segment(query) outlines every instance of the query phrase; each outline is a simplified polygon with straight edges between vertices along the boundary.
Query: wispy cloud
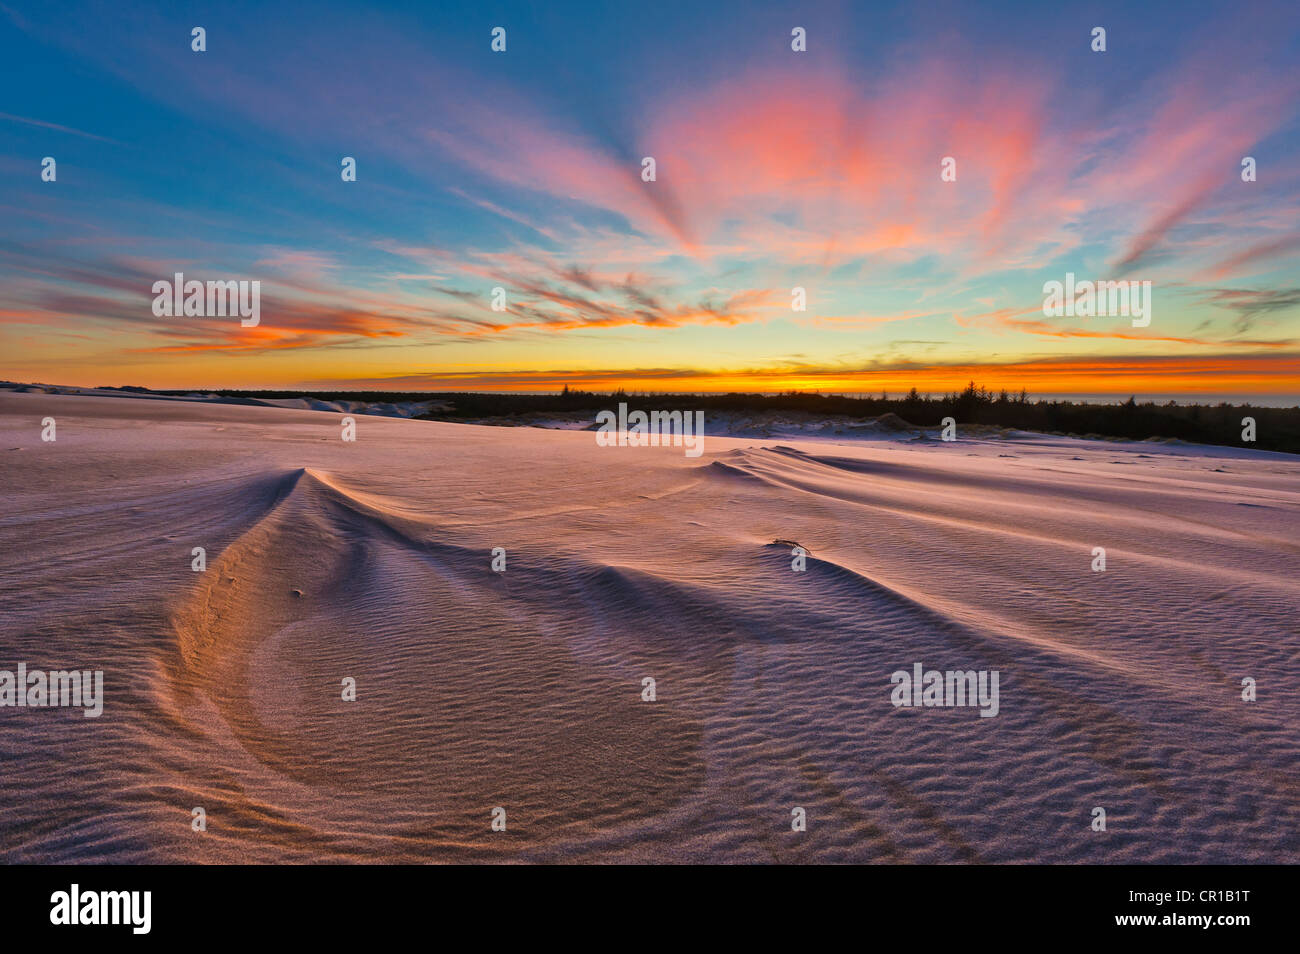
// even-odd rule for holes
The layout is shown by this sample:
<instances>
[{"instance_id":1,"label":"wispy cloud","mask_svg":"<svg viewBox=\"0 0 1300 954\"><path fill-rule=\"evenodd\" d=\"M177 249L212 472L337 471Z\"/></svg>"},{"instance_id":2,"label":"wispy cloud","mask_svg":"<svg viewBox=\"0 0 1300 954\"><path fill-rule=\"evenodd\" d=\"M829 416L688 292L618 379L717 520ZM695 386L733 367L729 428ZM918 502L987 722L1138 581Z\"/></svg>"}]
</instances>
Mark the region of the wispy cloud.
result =
<instances>
[{"instance_id":1,"label":"wispy cloud","mask_svg":"<svg viewBox=\"0 0 1300 954\"><path fill-rule=\"evenodd\" d=\"M122 145L115 140L60 124L0 112L0 120L18 123L107 143Z\"/></svg>"}]
</instances>

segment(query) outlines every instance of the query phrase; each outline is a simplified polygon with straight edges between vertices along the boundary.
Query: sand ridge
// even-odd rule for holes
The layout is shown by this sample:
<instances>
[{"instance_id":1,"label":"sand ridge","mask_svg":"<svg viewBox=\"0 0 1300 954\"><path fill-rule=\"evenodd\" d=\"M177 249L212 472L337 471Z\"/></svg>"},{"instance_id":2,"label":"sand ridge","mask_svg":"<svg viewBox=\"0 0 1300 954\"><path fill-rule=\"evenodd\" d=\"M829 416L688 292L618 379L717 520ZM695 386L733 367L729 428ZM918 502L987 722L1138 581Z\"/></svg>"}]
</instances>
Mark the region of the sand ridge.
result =
<instances>
[{"instance_id":1,"label":"sand ridge","mask_svg":"<svg viewBox=\"0 0 1300 954\"><path fill-rule=\"evenodd\" d=\"M341 442L338 413L69 395L1 394L6 494L0 517L0 632L8 663L105 669L105 714L96 721L51 711L0 714L0 743L10 780L0 793L0 856L9 861L430 861L473 860L835 861L1297 861L1300 675L1300 467L1287 455L1051 439L914 444L707 438L698 460L674 448L598 448L591 434L361 417L355 444ZM890 706L890 672L914 665L1000 671L1000 714ZM808 548L807 571L796 574L780 538ZM58 442L39 441L43 415L59 418ZM790 807L807 809L808 832L790 832ZM1259 701L1241 702L1241 677L1258 679ZM1090 811L1107 807L1109 831L1090 831ZM507 832L489 830L492 807L507 807ZM1107 547L1107 571L1090 572L1092 547ZM190 830L192 807L206 807L209 831ZM507 549L507 572L490 571L492 547ZM190 570L192 546L207 548L207 570ZM357 702L339 698L344 676L357 679ZM656 679L658 700L641 701L644 677Z\"/></svg>"}]
</instances>

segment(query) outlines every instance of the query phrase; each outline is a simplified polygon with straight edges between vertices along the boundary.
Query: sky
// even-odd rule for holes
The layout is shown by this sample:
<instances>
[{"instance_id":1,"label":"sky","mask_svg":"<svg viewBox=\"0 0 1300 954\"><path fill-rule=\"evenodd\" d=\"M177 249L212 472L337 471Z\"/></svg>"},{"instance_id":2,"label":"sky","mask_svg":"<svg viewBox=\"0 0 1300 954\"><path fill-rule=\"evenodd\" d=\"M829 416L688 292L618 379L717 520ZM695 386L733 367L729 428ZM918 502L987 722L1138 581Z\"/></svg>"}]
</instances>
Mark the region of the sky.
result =
<instances>
[{"instance_id":1,"label":"sky","mask_svg":"<svg viewBox=\"0 0 1300 954\"><path fill-rule=\"evenodd\" d=\"M553 391L562 387L667 391L950 392L968 382L1042 395L1300 399L1300 5L1290 3L570 3L250 4L0 3L0 378L57 384L211 388ZM155 315L153 284L180 272L189 280L260 281L260 320ZM1044 283L1075 280L1151 282L1150 324L1139 328L1123 316L1046 316ZM356 159L356 181L343 181L342 158ZM192 28L205 29L206 50L192 50ZM1095 26L1105 28L1106 51L1093 51ZM492 50L494 27L505 29L505 51ZM1243 158L1254 159L1255 181L1242 181ZM41 178L46 156L56 160L54 182ZM805 31L806 50L792 50L794 28Z\"/></svg>"}]
</instances>

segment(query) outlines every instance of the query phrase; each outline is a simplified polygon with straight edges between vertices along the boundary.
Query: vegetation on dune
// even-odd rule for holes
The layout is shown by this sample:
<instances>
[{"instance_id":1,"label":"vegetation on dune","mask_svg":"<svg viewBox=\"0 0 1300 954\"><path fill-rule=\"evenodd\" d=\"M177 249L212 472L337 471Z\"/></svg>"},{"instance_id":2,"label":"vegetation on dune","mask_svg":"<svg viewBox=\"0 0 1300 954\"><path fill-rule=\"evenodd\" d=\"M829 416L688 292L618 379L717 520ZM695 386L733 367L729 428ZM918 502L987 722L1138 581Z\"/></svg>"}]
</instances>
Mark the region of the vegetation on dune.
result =
<instances>
[{"instance_id":1,"label":"vegetation on dune","mask_svg":"<svg viewBox=\"0 0 1300 954\"><path fill-rule=\"evenodd\" d=\"M1139 402L1134 396L1121 403L1106 404L1053 400L1032 400L1025 394L993 393L971 382L964 391L938 396L922 395L914 388L904 396L852 396L790 391L782 393L665 394L617 390L609 394L571 389L549 394L443 392L387 392L217 391L225 397L266 399L308 397L329 401L346 400L391 403L437 401L447 406L422 417L437 420L527 419L553 415L572 417L614 407L620 402L639 410L697 410L753 414L794 412L816 417L840 417L861 420L892 414L917 427L938 427L944 417L953 417L960 426L979 425L1059 434L1139 440L1157 438L1300 453L1300 407L1278 408L1224 402L1216 405ZM1256 441L1242 442L1243 420L1247 416L1256 421Z\"/></svg>"}]
</instances>

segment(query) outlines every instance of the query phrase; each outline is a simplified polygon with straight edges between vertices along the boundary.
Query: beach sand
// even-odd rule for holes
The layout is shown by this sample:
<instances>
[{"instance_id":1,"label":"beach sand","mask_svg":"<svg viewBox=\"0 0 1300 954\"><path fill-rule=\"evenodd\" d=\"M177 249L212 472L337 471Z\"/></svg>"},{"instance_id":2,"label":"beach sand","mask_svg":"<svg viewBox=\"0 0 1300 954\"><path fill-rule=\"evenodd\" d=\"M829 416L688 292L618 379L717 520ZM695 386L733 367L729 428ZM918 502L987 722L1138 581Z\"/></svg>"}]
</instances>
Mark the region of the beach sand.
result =
<instances>
[{"instance_id":1,"label":"beach sand","mask_svg":"<svg viewBox=\"0 0 1300 954\"><path fill-rule=\"evenodd\" d=\"M651 861L656 862L1300 862L1300 458L1242 450L1025 436L1015 440L829 441L707 437L701 458L674 448L598 447L591 433L474 426L357 416L355 443L341 440L340 413L28 392L0 394L0 668L103 669L103 716L87 719L79 709L0 708L0 859L9 862ZM1000 708L893 706L891 673L924 669L998 671ZM807 548L806 571L794 572L789 542ZM57 419L57 441L40 440L45 416ZM807 831L791 831L792 808L806 810ZM506 549L506 572L492 572L492 548ZM1093 572L1093 547L1106 548L1106 571ZM206 548L206 570L192 570L192 548ZM1242 701L1245 677L1257 680L1256 701ZM495 807L505 808L506 831L490 828ZM192 829L193 808L205 809L206 832ZM344 679L356 679L356 701L342 699ZM1106 831L1092 830L1096 807L1106 810ZM645 678L655 679L655 702L642 700Z\"/></svg>"}]
</instances>

